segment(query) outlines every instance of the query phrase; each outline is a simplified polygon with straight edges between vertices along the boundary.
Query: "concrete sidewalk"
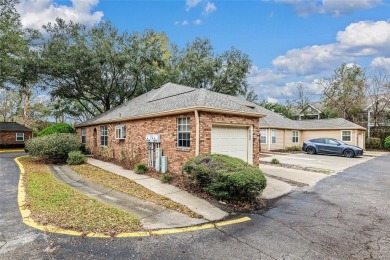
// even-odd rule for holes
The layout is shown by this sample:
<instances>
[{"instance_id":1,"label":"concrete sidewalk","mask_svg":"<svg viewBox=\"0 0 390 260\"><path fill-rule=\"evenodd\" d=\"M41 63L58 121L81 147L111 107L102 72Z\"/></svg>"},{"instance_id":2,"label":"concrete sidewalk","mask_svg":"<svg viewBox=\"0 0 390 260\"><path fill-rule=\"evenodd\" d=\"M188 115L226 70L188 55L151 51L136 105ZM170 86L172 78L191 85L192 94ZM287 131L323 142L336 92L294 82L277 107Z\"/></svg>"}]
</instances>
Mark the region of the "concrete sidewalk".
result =
<instances>
[{"instance_id":1,"label":"concrete sidewalk","mask_svg":"<svg viewBox=\"0 0 390 260\"><path fill-rule=\"evenodd\" d=\"M205 200L197 197L172 185L163 183L159 180L145 175L141 175L137 174L130 170L127 170L120 166L107 162L90 158L88 158L88 163L95 166L124 177L132 180L137 183L154 192L170 199L187 207L193 211L203 216L205 220L212 221L216 221L228 216L228 213L223 211L217 207L214 206Z\"/></svg>"}]
</instances>

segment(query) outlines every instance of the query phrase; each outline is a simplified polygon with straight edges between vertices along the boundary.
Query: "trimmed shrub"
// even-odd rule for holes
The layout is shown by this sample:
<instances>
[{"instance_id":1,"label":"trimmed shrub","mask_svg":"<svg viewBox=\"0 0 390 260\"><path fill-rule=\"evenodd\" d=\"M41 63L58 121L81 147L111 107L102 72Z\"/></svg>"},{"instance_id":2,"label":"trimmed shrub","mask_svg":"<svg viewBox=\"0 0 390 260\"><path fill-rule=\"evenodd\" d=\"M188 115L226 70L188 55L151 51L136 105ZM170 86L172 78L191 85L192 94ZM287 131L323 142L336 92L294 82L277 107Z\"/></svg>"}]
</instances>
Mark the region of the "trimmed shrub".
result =
<instances>
[{"instance_id":1,"label":"trimmed shrub","mask_svg":"<svg viewBox=\"0 0 390 260\"><path fill-rule=\"evenodd\" d=\"M258 168L247 163L240 159L225 155L215 154L208 154L204 155L200 155L191 159L185 164L184 169L194 181L198 185L205 191L220 200L237 201L254 201L260 194L266 185L266 180L262 172Z\"/></svg>"},{"instance_id":2,"label":"trimmed shrub","mask_svg":"<svg viewBox=\"0 0 390 260\"><path fill-rule=\"evenodd\" d=\"M134 171L138 174L144 174L147 170L147 166L143 163L139 163L135 165Z\"/></svg>"},{"instance_id":3,"label":"trimmed shrub","mask_svg":"<svg viewBox=\"0 0 390 260\"><path fill-rule=\"evenodd\" d=\"M301 151L302 149L303 148L299 145L295 145L291 146L285 147L285 150L288 151Z\"/></svg>"},{"instance_id":4,"label":"trimmed shrub","mask_svg":"<svg viewBox=\"0 0 390 260\"><path fill-rule=\"evenodd\" d=\"M68 153L68 156L67 163L71 165L77 165L82 164L86 162L86 159L83 153L80 152L82 151L72 151Z\"/></svg>"},{"instance_id":5,"label":"trimmed shrub","mask_svg":"<svg viewBox=\"0 0 390 260\"><path fill-rule=\"evenodd\" d=\"M390 136L387 136L384 140L384 148L390 150Z\"/></svg>"},{"instance_id":6,"label":"trimmed shrub","mask_svg":"<svg viewBox=\"0 0 390 260\"><path fill-rule=\"evenodd\" d=\"M26 148L30 155L38 157L52 161L65 162L68 157L68 153L72 151L78 151L81 145L81 144L77 136L73 134L65 134L61 133L59 134L54 134L35 138L31 139L26 142Z\"/></svg>"},{"instance_id":7,"label":"trimmed shrub","mask_svg":"<svg viewBox=\"0 0 390 260\"><path fill-rule=\"evenodd\" d=\"M381 139L379 138L369 137L371 138L367 138L366 143L366 148L371 149L380 149L381 147Z\"/></svg>"},{"instance_id":8,"label":"trimmed shrub","mask_svg":"<svg viewBox=\"0 0 390 260\"><path fill-rule=\"evenodd\" d=\"M271 161L271 164L280 164L279 160L275 158L274 157Z\"/></svg>"},{"instance_id":9,"label":"trimmed shrub","mask_svg":"<svg viewBox=\"0 0 390 260\"><path fill-rule=\"evenodd\" d=\"M168 183L172 180L172 176L168 173L166 173L161 176L161 181L164 183Z\"/></svg>"},{"instance_id":10,"label":"trimmed shrub","mask_svg":"<svg viewBox=\"0 0 390 260\"><path fill-rule=\"evenodd\" d=\"M38 137L49 135L56 133L75 133L75 129L70 125L66 123L56 123L58 124L54 124L44 129L37 134Z\"/></svg>"}]
</instances>

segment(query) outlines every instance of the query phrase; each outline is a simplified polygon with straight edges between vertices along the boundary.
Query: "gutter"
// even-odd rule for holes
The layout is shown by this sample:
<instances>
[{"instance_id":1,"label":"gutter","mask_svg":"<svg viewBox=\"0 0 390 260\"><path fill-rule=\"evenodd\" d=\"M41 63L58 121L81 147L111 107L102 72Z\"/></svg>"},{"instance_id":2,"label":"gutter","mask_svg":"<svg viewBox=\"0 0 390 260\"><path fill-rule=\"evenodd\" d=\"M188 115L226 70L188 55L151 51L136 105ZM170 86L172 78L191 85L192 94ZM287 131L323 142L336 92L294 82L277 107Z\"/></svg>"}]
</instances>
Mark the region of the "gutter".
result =
<instances>
[{"instance_id":1,"label":"gutter","mask_svg":"<svg viewBox=\"0 0 390 260\"><path fill-rule=\"evenodd\" d=\"M196 141L195 148L195 156L198 156L200 151L200 129L199 114L198 110L193 111L195 112L196 129L196 138L195 143Z\"/></svg>"}]
</instances>

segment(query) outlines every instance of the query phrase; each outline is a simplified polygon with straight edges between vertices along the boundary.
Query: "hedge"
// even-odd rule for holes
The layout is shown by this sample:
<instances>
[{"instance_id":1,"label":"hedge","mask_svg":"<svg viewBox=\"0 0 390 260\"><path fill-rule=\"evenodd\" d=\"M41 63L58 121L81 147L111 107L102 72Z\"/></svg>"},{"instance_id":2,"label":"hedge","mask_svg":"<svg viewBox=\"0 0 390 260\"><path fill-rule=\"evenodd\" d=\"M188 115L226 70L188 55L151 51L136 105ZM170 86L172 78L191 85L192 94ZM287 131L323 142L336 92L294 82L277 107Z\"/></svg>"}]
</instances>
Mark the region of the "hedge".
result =
<instances>
[{"instance_id":1,"label":"hedge","mask_svg":"<svg viewBox=\"0 0 390 260\"><path fill-rule=\"evenodd\" d=\"M195 184L199 185L205 191L216 198L221 200L234 201L247 201L252 202L258 197L266 185L266 180L261 170L254 166L250 165L242 160L237 158L218 154L208 154L204 155L200 155L191 159L185 164L184 169L190 176L193 180Z\"/></svg>"},{"instance_id":2,"label":"hedge","mask_svg":"<svg viewBox=\"0 0 390 260\"><path fill-rule=\"evenodd\" d=\"M75 129L70 125L66 123L56 123L44 129L37 134L38 137L49 135L56 133L75 133Z\"/></svg>"}]
</instances>

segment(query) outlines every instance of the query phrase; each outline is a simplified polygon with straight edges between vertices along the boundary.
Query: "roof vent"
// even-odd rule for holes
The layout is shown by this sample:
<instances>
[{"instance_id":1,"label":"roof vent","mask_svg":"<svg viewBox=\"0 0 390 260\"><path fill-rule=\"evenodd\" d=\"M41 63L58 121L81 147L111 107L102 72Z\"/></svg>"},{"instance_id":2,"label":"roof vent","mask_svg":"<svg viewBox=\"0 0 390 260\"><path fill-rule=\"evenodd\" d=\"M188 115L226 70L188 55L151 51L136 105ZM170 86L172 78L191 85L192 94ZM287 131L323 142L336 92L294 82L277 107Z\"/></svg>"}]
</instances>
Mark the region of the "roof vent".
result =
<instances>
[{"instance_id":1,"label":"roof vent","mask_svg":"<svg viewBox=\"0 0 390 260\"><path fill-rule=\"evenodd\" d=\"M255 109L255 106L253 105L244 105L247 107L253 109Z\"/></svg>"}]
</instances>

